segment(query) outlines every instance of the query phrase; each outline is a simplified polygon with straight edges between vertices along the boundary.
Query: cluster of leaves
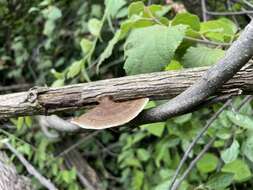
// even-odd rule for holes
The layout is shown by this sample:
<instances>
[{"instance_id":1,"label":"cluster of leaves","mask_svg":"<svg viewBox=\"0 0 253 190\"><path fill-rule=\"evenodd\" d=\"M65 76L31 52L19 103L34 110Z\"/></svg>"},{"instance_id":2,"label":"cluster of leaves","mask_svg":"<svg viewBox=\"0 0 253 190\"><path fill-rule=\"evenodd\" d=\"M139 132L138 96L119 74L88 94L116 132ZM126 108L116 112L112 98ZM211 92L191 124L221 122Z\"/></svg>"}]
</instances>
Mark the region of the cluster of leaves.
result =
<instances>
[{"instance_id":1,"label":"cluster of leaves","mask_svg":"<svg viewBox=\"0 0 253 190\"><path fill-rule=\"evenodd\" d=\"M187 12L175 14L169 5L156 4L146 5L145 1L137 1L130 3L125 0L110 0L89 2L77 1L59 1L45 0L26 3L0 0L0 17L2 21L0 28L0 62L0 84L23 83L34 83L42 85L60 86L80 82L86 82L99 79L167 70L176 70L184 68L206 66L213 64L223 57L225 49L238 37L238 28L230 19L224 18L201 22L198 16ZM217 105L188 114L164 122L140 126L132 132L117 132L105 131L100 133L97 137L79 148L102 177L105 188L120 187L120 189L148 190L152 189L159 190L167 189L177 166L185 150L198 133L208 119L221 105ZM245 187L252 188L253 144L252 132L253 121L251 117L252 109L251 104L246 104L238 113L230 108L221 114L190 154L190 159L197 155L210 138L217 137L210 151L203 156L181 186L181 190L194 188L222 190L234 185L241 187L243 182ZM63 159L53 156L57 150L57 145L61 144L62 139L52 140L45 136L36 123L29 116L10 120L17 129L10 131L14 136L2 130L4 140L8 136L11 142L41 173L49 178L61 189L68 189L72 190L81 189L78 182L75 169L69 170L62 169ZM101 151L101 145L108 146L116 143L120 148L113 151ZM234 108L241 102L239 98L234 101ZM150 102L149 108L161 102ZM19 172L25 172L24 168L19 164ZM35 179L36 189L42 188ZM76 133L76 139L82 138ZM186 162L184 168L188 166L190 162ZM64 138L69 138L67 133Z\"/></svg>"}]
</instances>

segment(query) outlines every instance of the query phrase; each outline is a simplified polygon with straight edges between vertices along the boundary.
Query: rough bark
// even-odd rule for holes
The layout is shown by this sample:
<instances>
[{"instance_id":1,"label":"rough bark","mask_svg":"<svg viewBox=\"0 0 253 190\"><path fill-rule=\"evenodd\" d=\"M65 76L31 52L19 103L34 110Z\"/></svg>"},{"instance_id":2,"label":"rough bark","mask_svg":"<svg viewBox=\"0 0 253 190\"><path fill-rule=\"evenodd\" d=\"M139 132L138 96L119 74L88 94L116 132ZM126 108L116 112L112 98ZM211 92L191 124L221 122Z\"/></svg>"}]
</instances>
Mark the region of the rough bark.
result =
<instances>
[{"instance_id":1,"label":"rough bark","mask_svg":"<svg viewBox=\"0 0 253 190\"><path fill-rule=\"evenodd\" d=\"M24 176L18 175L18 174L15 167L14 166L11 162L10 160L4 152L0 152L0 189L3 190L32 190L31 184L29 179Z\"/></svg>"},{"instance_id":2,"label":"rough bark","mask_svg":"<svg viewBox=\"0 0 253 190\"><path fill-rule=\"evenodd\" d=\"M154 100L168 99L176 96L185 90L195 82L200 79L202 75L206 72L208 68L202 68L186 69L179 71L172 71L152 73L125 77L105 80L81 84L73 85L57 88L34 88L27 92L13 93L12 94L0 95L0 118L14 117L28 115L36 115L38 114L45 115L65 110L76 110L82 107L90 106L96 104L98 97L110 95L115 100L121 100L120 101L144 97L148 97ZM219 89L216 94L253 94L253 66L251 61L230 80Z\"/></svg>"}]
</instances>

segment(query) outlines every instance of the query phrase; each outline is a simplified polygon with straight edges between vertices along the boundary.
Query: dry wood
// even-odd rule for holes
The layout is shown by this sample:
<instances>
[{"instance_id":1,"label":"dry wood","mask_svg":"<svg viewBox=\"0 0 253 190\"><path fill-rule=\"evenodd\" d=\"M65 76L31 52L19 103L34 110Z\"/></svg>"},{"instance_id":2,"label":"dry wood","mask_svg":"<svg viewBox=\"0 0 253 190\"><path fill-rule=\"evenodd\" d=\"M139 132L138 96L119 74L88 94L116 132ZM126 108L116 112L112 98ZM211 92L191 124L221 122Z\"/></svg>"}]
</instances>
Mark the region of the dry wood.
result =
<instances>
[{"instance_id":1,"label":"dry wood","mask_svg":"<svg viewBox=\"0 0 253 190\"><path fill-rule=\"evenodd\" d=\"M28 115L44 114L44 115L65 110L76 110L81 108L79 107L84 107L96 104L99 97L108 96L106 95L112 96L114 100L119 101L145 97L148 97L152 100L168 99L174 97L182 92L200 78L204 72L209 68L207 66L202 68L186 69L178 71L159 72L132 76L104 80L93 82L67 86L58 88L36 88L32 89L27 92L23 92L3 95L0 95L0 118L14 117ZM243 68L216 93L218 94L253 94L253 66L251 62Z\"/></svg>"}]
</instances>

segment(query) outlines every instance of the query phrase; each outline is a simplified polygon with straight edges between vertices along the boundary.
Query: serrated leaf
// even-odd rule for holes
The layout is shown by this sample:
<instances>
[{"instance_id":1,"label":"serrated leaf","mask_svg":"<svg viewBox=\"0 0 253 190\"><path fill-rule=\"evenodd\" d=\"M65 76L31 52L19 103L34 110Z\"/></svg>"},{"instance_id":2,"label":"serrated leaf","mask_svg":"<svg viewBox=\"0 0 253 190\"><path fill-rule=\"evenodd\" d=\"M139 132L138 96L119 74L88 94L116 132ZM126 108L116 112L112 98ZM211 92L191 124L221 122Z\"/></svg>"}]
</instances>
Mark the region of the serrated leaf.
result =
<instances>
[{"instance_id":1,"label":"serrated leaf","mask_svg":"<svg viewBox=\"0 0 253 190\"><path fill-rule=\"evenodd\" d=\"M226 173L222 173L218 174L214 176L209 180L208 179L207 186L211 189L217 190L219 189L223 189L229 186L233 181L234 174Z\"/></svg>"},{"instance_id":2,"label":"serrated leaf","mask_svg":"<svg viewBox=\"0 0 253 190\"><path fill-rule=\"evenodd\" d=\"M236 160L223 166L222 171L225 172L232 173L234 174L234 178L235 180L240 182L248 180L251 176L251 173L249 168L247 164L243 161L239 159Z\"/></svg>"},{"instance_id":3,"label":"serrated leaf","mask_svg":"<svg viewBox=\"0 0 253 190\"><path fill-rule=\"evenodd\" d=\"M159 71L163 70L167 64L167 63L171 61L173 57L176 50L181 43L183 39L186 27L180 25L171 27L169 27L158 25L133 30L129 36L125 44L125 51L126 61L124 67L128 75L132 75L142 73L147 73Z\"/></svg>"},{"instance_id":4,"label":"serrated leaf","mask_svg":"<svg viewBox=\"0 0 253 190\"><path fill-rule=\"evenodd\" d=\"M235 124L246 129L248 129L253 130L253 119L250 117L249 116L238 113L235 113L231 111L227 111L227 115L230 120Z\"/></svg>"},{"instance_id":5,"label":"serrated leaf","mask_svg":"<svg viewBox=\"0 0 253 190\"><path fill-rule=\"evenodd\" d=\"M195 67L207 66L212 65L214 64L224 56L224 51L220 49L213 49L206 47L202 46L204 47L190 47L187 51L183 58L183 65L188 68Z\"/></svg>"},{"instance_id":6,"label":"serrated leaf","mask_svg":"<svg viewBox=\"0 0 253 190\"><path fill-rule=\"evenodd\" d=\"M221 152L221 157L222 159L226 164L231 162L237 159L238 156L240 151L239 149L240 147L239 143L235 140L234 140L230 147L225 150Z\"/></svg>"},{"instance_id":7,"label":"serrated leaf","mask_svg":"<svg viewBox=\"0 0 253 190\"><path fill-rule=\"evenodd\" d=\"M193 14L189 13L185 12L187 13L180 13L176 15L172 21L172 25L174 25L183 24L188 26L194 30L199 31L200 29L200 22L199 17Z\"/></svg>"},{"instance_id":8,"label":"serrated leaf","mask_svg":"<svg viewBox=\"0 0 253 190\"><path fill-rule=\"evenodd\" d=\"M154 123L142 125L141 124L140 128L145 129L151 134L152 134L158 137L162 137L160 136L162 135L165 128L165 123L163 122L156 122L158 123Z\"/></svg>"},{"instance_id":9,"label":"serrated leaf","mask_svg":"<svg viewBox=\"0 0 253 190\"><path fill-rule=\"evenodd\" d=\"M210 153L205 153L207 154L204 154L202 158L197 162L197 167L200 172L204 173L208 173L214 171L216 168L218 163L218 159L215 155Z\"/></svg>"},{"instance_id":10,"label":"serrated leaf","mask_svg":"<svg viewBox=\"0 0 253 190\"><path fill-rule=\"evenodd\" d=\"M100 35L100 33L102 26L102 22L100 20L93 18L89 20L88 23L88 28L91 34L97 37L101 36Z\"/></svg>"}]
</instances>

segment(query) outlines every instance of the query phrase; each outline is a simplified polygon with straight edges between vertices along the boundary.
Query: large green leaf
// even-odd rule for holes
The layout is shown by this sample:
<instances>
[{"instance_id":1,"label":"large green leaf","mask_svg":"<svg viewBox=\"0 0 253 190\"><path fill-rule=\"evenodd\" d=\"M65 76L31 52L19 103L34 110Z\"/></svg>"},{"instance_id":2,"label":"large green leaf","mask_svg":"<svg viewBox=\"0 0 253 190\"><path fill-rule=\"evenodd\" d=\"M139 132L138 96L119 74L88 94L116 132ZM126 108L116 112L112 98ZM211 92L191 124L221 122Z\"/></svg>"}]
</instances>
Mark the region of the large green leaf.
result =
<instances>
[{"instance_id":1,"label":"large green leaf","mask_svg":"<svg viewBox=\"0 0 253 190\"><path fill-rule=\"evenodd\" d=\"M141 124L140 128L145 129L151 134L152 134L158 137L162 137L160 136L162 135L165 128L165 123L163 122L156 122L158 123L154 123L142 125Z\"/></svg>"},{"instance_id":2,"label":"large green leaf","mask_svg":"<svg viewBox=\"0 0 253 190\"><path fill-rule=\"evenodd\" d=\"M133 30L129 36L125 44L125 55L127 58L125 63L124 68L129 76L130 75L142 73L147 73L159 71L163 70L166 65L170 62L173 57L176 50L182 41L183 39L186 27L181 25L176 26L172 27L169 27L158 25Z\"/></svg>"},{"instance_id":3,"label":"large green leaf","mask_svg":"<svg viewBox=\"0 0 253 190\"><path fill-rule=\"evenodd\" d=\"M252 162L253 162L253 136L252 136L248 138L246 138L248 139L244 142L242 148L243 146L242 150L243 154Z\"/></svg>"},{"instance_id":4,"label":"large green leaf","mask_svg":"<svg viewBox=\"0 0 253 190\"><path fill-rule=\"evenodd\" d=\"M243 161L239 159L238 159L234 161L225 165L224 166L222 169L223 172L226 172L235 174L234 179L237 181L241 181L239 182L247 180L251 177L251 173L249 168L247 164Z\"/></svg>"},{"instance_id":5,"label":"large green leaf","mask_svg":"<svg viewBox=\"0 0 253 190\"><path fill-rule=\"evenodd\" d=\"M124 0L105 0L106 12L107 15L112 17L116 17L118 12L122 9L122 6L123 8L125 4L126 6L126 1Z\"/></svg>"},{"instance_id":6,"label":"large green leaf","mask_svg":"<svg viewBox=\"0 0 253 190\"><path fill-rule=\"evenodd\" d=\"M176 15L172 21L172 25L175 25L182 24L186 25L190 27L194 30L199 31L200 29L200 22L199 17L190 13L186 13L188 12L184 13L180 13Z\"/></svg>"},{"instance_id":7,"label":"large green leaf","mask_svg":"<svg viewBox=\"0 0 253 190\"><path fill-rule=\"evenodd\" d=\"M201 23L200 32L207 37L212 40L224 42L224 41L228 41L229 42L234 36L237 30L237 28L235 24L231 21L227 19L223 18L222 19L214 20L209 21Z\"/></svg>"},{"instance_id":8,"label":"large green leaf","mask_svg":"<svg viewBox=\"0 0 253 190\"><path fill-rule=\"evenodd\" d=\"M204 173L208 173L214 171L216 168L218 163L218 159L215 155L210 153L206 153L197 163L197 167L200 172Z\"/></svg>"},{"instance_id":9,"label":"large green leaf","mask_svg":"<svg viewBox=\"0 0 253 190\"><path fill-rule=\"evenodd\" d=\"M190 47L187 51L183 58L183 63L185 67L195 67L208 66L214 64L224 56L224 51L220 49L212 49L207 47L201 46L199 47Z\"/></svg>"},{"instance_id":10,"label":"large green leaf","mask_svg":"<svg viewBox=\"0 0 253 190\"><path fill-rule=\"evenodd\" d=\"M212 177L207 183L207 187L211 189L217 190L219 189L223 189L229 186L233 181L234 174L228 173L221 173L219 174L218 174Z\"/></svg>"},{"instance_id":11,"label":"large green leaf","mask_svg":"<svg viewBox=\"0 0 253 190\"><path fill-rule=\"evenodd\" d=\"M252 130L253 128L253 119L250 117L246 115L241 114L232 112L233 111L227 111L228 118L235 124L246 129L248 129Z\"/></svg>"},{"instance_id":12,"label":"large green leaf","mask_svg":"<svg viewBox=\"0 0 253 190\"><path fill-rule=\"evenodd\" d=\"M229 163L237 159L239 152L240 151L239 148L240 147L238 142L235 140L234 140L231 146L225 150L221 152L221 157L225 163Z\"/></svg>"}]
</instances>

